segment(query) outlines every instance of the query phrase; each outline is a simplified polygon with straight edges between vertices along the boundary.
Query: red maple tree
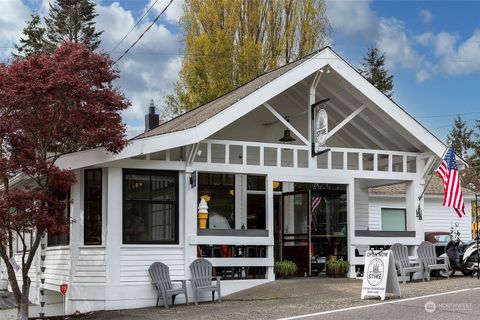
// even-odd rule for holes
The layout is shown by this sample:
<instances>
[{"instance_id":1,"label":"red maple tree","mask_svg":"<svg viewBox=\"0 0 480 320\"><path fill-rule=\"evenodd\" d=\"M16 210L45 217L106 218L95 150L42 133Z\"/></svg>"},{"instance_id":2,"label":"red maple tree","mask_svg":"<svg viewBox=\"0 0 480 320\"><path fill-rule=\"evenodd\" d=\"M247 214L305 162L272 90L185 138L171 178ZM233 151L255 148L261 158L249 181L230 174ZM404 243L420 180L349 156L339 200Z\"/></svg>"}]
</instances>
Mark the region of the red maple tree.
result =
<instances>
[{"instance_id":1,"label":"red maple tree","mask_svg":"<svg viewBox=\"0 0 480 320\"><path fill-rule=\"evenodd\" d=\"M58 194L69 190L76 180L74 171L59 168L55 162L64 154L102 146L109 152L118 153L127 143L125 136L125 127L122 122L120 112L128 107L129 103L121 92L112 83L119 75L108 55L95 53L80 44L64 43L53 54L33 54L26 58L18 58L7 64L0 64L0 255L7 267L8 276L18 307L18 319L28 319L28 295L31 282L28 273L42 237L47 232L51 234L67 234L71 222L62 214L67 203L58 199ZM21 269L21 283L8 259L14 257L13 238L18 237L22 248L19 263ZM25 234L31 234L32 244L27 243Z\"/></svg>"}]
</instances>

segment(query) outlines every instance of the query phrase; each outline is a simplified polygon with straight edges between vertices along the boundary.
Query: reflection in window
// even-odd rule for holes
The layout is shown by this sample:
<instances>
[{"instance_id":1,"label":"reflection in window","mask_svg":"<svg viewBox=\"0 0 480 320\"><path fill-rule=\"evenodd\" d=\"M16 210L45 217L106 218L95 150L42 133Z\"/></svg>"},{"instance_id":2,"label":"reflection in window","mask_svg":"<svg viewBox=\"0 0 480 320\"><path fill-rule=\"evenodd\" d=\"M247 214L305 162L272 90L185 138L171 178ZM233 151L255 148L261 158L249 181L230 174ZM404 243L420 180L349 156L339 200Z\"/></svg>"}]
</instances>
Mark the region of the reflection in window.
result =
<instances>
[{"instance_id":1,"label":"reflection in window","mask_svg":"<svg viewBox=\"0 0 480 320\"><path fill-rule=\"evenodd\" d=\"M208 196L209 216L207 225L209 229L230 229L235 227L235 175L231 174L213 173L208 173L202 172L198 174L198 204L202 196Z\"/></svg>"},{"instance_id":2,"label":"reflection in window","mask_svg":"<svg viewBox=\"0 0 480 320\"><path fill-rule=\"evenodd\" d=\"M64 202L64 209L59 215L63 216L64 221L69 221L70 217L70 191L65 192L55 192L58 201ZM54 234L49 232L47 242L48 246L52 246L69 245L69 233L63 234L58 233Z\"/></svg>"},{"instance_id":3,"label":"reflection in window","mask_svg":"<svg viewBox=\"0 0 480 320\"><path fill-rule=\"evenodd\" d=\"M178 173L174 172L137 170L124 170L124 198L123 221L123 243L129 244L142 243L178 243Z\"/></svg>"}]
</instances>

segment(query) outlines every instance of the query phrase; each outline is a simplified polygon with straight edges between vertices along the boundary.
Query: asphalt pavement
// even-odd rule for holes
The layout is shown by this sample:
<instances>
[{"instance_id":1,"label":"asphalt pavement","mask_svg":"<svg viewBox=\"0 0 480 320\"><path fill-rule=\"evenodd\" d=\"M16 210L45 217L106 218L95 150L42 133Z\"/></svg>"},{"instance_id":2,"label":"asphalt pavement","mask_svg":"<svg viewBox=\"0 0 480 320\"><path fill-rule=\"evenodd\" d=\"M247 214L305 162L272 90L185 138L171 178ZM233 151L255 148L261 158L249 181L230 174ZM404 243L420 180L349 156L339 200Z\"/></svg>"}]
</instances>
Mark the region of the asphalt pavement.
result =
<instances>
[{"instance_id":1,"label":"asphalt pavement","mask_svg":"<svg viewBox=\"0 0 480 320\"><path fill-rule=\"evenodd\" d=\"M387 319L404 320L428 320L432 319L439 320L476 320L480 319L480 287L453 291L451 292L429 295L422 297L418 297L388 301L380 303L314 313L310 315L304 315L284 318L281 320L342 320L346 319L357 320L383 320Z\"/></svg>"},{"instance_id":2,"label":"asphalt pavement","mask_svg":"<svg viewBox=\"0 0 480 320\"><path fill-rule=\"evenodd\" d=\"M245 320L249 319L262 320L278 319L313 314L317 315L302 317L308 319L379 319L383 320L406 319L450 319L454 320L469 319L480 319L480 297L480 281L475 278L456 276L449 280L442 279L423 282L417 281L405 284L400 283L401 293L401 298L390 296L384 302L377 299L360 299L362 280L327 278L320 277L314 278L300 278L276 281L233 294L222 299L222 303L214 302L204 302L197 306L193 305L176 305L168 309L161 307L155 307L125 310L95 312L81 320L155 320L160 319L183 320L197 319L204 320ZM426 301L434 301L436 311L429 313L425 311L425 305ZM447 292L456 291L453 295ZM437 295L441 293L448 293L445 295ZM472 305L462 305L464 302ZM450 306L446 303L455 303Z\"/></svg>"}]
</instances>

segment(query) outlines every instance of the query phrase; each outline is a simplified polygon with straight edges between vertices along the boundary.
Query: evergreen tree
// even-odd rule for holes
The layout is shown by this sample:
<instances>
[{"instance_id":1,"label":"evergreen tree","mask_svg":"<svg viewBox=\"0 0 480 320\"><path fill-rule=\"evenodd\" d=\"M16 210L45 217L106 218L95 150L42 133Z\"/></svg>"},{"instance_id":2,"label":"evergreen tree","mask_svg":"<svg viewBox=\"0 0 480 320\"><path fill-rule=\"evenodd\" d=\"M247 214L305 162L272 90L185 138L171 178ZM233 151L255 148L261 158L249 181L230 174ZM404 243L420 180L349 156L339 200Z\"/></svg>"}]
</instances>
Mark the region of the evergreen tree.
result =
<instances>
[{"instance_id":1,"label":"evergreen tree","mask_svg":"<svg viewBox=\"0 0 480 320\"><path fill-rule=\"evenodd\" d=\"M184 36L185 50L180 73L180 78L175 87L175 93L166 98L167 108L174 113L195 108L212 100L266 72L311 53L325 45L330 33L330 25L326 16L325 0L284 0L280 1L262 0L185 0L184 11L180 23Z\"/></svg>"},{"instance_id":2,"label":"evergreen tree","mask_svg":"<svg viewBox=\"0 0 480 320\"><path fill-rule=\"evenodd\" d=\"M468 167L461 171L462 186L478 192L480 185L480 180L479 176L480 170L480 136L471 129L466 126L466 122L458 114L454 120L454 125L447 137L447 141L453 145L456 154L462 157L468 165ZM477 128L480 128L480 126L477 121ZM473 139L475 136L477 140Z\"/></svg>"},{"instance_id":3,"label":"evergreen tree","mask_svg":"<svg viewBox=\"0 0 480 320\"><path fill-rule=\"evenodd\" d=\"M15 57L26 57L32 54L37 53L44 51L45 47L45 28L41 26L41 20L39 15L36 13L31 15L31 20L27 22L27 26L23 29L23 33L24 37L19 40L20 45L15 45L16 53L11 53Z\"/></svg>"},{"instance_id":4,"label":"evergreen tree","mask_svg":"<svg viewBox=\"0 0 480 320\"><path fill-rule=\"evenodd\" d=\"M364 61L361 66L358 70L364 77L378 89L390 98L392 97L394 84L393 83L393 75L389 75L389 73L385 67L385 56L374 44L368 49L366 54L363 58Z\"/></svg>"},{"instance_id":5,"label":"evergreen tree","mask_svg":"<svg viewBox=\"0 0 480 320\"><path fill-rule=\"evenodd\" d=\"M473 151L471 156L469 157L470 173L471 179L474 186L475 186L474 191L480 194L480 120L476 120L475 128L474 135L473 133L474 138L472 142L472 147Z\"/></svg>"},{"instance_id":6,"label":"evergreen tree","mask_svg":"<svg viewBox=\"0 0 480 320\"><path fill-rule=\"evenodd\" d=\"M82 43L94 51L100 45L100 36L102 32L96 32L94 19L97 15L95 12L95 3L91 0L57 0L50 4L49 15L44 19L47 27L46 32L49 52L53 50L65 41L69 41L75 43Z\"/></svg>"},{"instance_id":7,"label":"evergreen tree","mask_svg":"<svg viewBox=\"0 0 480 320\"><path fill-rule=\"evenodd\" d=\"M473 146L472 138L473 130L466 128L466 122L462 119L460 115L457 115L454 120L454 124L452 129L448 135L447 138L448 143L452 143L456 154L460 156L464 159L468 158L470 150Z\"/></svg>"}]
</instances>

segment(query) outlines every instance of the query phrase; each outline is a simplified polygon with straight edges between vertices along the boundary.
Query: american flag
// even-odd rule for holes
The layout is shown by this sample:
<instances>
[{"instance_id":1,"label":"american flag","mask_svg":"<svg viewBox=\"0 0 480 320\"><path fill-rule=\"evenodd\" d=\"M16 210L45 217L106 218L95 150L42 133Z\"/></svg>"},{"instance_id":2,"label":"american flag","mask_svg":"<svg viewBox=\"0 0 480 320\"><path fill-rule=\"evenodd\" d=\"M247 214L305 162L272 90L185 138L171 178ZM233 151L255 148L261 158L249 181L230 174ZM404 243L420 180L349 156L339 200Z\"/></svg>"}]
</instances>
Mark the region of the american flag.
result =
<instances>
[{"instance_id":1,"label":"american flag","mask_svg":"<svg viewBox=\"0 0 480 320\"><path fill-rule=\"evenodd\" d=\"M452 145L451 144L440 166L436 171L439 177L442 179L444 192L444 200L443 205L446 206L451 207L455 210L459 217L465 216L465 206L462 193L462 189L460 180L458 167L455 158L455 153Z\"/></svg>"},{"instance_id":2,"label":"american flag","mask_svg":"<svg viewBox=\"0 0 480 320\"><path fill-rule=\"evenodd\" d=\"M317 229L317 213L316 211L319 206L321 203L322 197L318 196L314 196L312 197L311 210L311 224L313 231L316 231Z\"/></svg>"}]
</instances>

